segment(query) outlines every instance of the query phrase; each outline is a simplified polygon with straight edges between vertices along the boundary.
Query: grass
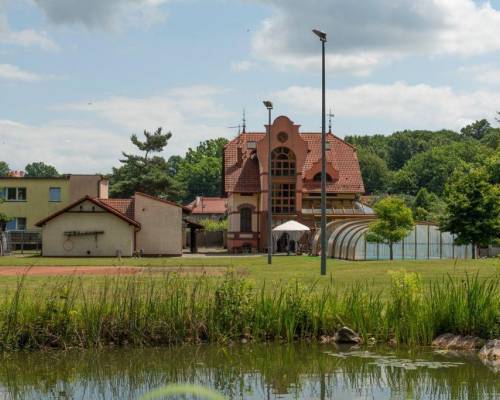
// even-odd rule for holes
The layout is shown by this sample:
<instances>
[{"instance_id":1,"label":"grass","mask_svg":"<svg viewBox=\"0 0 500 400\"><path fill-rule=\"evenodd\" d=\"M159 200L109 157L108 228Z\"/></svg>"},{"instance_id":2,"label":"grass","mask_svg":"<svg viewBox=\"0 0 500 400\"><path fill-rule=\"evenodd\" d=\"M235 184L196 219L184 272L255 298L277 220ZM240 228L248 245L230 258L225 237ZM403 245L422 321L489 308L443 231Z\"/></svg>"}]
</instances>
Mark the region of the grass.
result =
<instances>
[{"instance_id":1,"label":"grass","mask_svg":"<svg viewBox=\"0 0 500 400\"><path fill-rule=\"evenodd\" d=\"M466 275L462 281L449 276L438 279L426 285L418 274L401 271L391 273L389 286L380 290L375 290L367 284L357 283L342 290L326 281L322 287L307 285L297 280L272 284L268 289L265 284L256 285L234 273L228 273L223 278L201 277L186 279L173 272L158 277L139 276L104 278L101 285L87 286L83 278L73 277L57 280L40 288L36 294L24 287L25 279L19 279L15 291L6 294L0 302L0 347L5 350L80 347L97 347L105 345L127 345L152 346L204 341L208 342L225 343L243 338L259 341L277 340L281 341L314 340L324 335L331 336L341 325L348 325L360 333L365 340L372 337L381 342L392 340L404 344L429 344L436 335L446 332L476 335L486 338L500 336L500 284L498 276L480 279L479 275Z\"/></svg>"},{"instance_id":2,"label":"grass","mask_svg":"<svg viewBox=\"0 0 500 400\"><path fill-rule=\"evenodd\" d=\"M136 266L165 268L165 272L185 267L209 268L214 267L227 267L240 273L257 286L266 284L269 288L273 283L297 281L310 286L314 284L316 288L323 288L333 280L334 287L347 288L358 283L366 284L371 290L377 291L390 288L390 271L404 270L408 272L417 272L425 285L448 275L461 280L467 274L477 274L480 280L488 278L500 273L500 259L458 260L428 260L378 261L358 262L328 259L328 276L320 279L319 272L319 258L306 256L278 256L274 257L272 266L267 265L267 258L263 256L244 257L238 256L233 257L167 258L132 258L119 260L114 258L47 258L35 256L25 257L0 257L0 267L7 266ZM55 278L29 277L25 285L36 288L47 281L52 282ZM0 289L15 288L17 277L0 277ZM87 277L83 278L92 285L103 281L102 277Z\"/></svg>"}]
</instances>

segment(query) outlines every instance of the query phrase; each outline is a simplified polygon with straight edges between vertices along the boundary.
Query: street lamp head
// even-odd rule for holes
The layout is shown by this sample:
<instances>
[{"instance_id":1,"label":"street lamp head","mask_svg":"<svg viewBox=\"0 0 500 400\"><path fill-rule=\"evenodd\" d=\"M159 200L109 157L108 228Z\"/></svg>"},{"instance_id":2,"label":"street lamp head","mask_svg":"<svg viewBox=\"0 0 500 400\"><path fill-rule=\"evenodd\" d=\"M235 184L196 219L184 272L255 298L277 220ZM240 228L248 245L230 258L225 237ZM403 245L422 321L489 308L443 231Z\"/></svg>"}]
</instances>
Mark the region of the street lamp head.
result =
<instances>
[{"instance_id":1,"label":"street lamp head","mask_svg":"<svg viewBox=\"0 0 500 400\"><path fill-rule=\"evenodd\" d=\"M271 101L265 100L267 101L263 101L263 103L268 110L272 110L273 109L273 105Z\"/></svg>"},{"instance_id":2,"label":"street lamp head","mask_svg":"<svg viewBox=\"0 0 500 400\"><path fill-rule=\"evenodd\" d=\"M321 41L326 42L327 33L326 35L326 33L322 31L317 29L312 29L313 33L317 35L320 39Z\"/></svg>"}]
</instances>

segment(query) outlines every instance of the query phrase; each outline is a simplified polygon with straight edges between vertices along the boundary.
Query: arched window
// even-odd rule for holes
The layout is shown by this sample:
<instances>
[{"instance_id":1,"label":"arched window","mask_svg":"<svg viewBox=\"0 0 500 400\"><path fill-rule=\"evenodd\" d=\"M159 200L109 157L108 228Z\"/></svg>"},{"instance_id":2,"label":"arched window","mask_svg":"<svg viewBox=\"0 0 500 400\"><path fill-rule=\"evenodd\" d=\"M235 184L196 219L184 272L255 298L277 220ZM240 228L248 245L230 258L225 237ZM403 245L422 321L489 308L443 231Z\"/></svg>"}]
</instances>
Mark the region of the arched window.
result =
<instances>
[{"instance_id":1,"label":"arched window","mask_svg":"<svg viewBox=\"0 0 500 400\"><path fill-rule=\"evenodd\" d=\"M313 176L313 181L317 182L321 182L321 172L318 173ZM332 179L330 175L328 174L326 174L326 181L328 182L332 182Z\"/></svg>"},{"instance_id":2,"label":"arched window","mask_svg":"<svg viewBox=\"0 0 500 400\"><path fill-rule=\"evenodd\" d=\"M240 232L252 232L252 209L249 207L245 207L240 209Z\"/></svg>"},{"instance_id":3,"label":"arched window","mask_svg":"<svg viewBox=\"0 0 500 400\"><path fill-rule=\"evenodd\" d=\"M291 176L295 176L296 172L296 161L294 153L289 149L285 147L278 147L272 151L272 159L271 168L273 176L284 176L286 177Z\"/></svg>"}]
</instances>

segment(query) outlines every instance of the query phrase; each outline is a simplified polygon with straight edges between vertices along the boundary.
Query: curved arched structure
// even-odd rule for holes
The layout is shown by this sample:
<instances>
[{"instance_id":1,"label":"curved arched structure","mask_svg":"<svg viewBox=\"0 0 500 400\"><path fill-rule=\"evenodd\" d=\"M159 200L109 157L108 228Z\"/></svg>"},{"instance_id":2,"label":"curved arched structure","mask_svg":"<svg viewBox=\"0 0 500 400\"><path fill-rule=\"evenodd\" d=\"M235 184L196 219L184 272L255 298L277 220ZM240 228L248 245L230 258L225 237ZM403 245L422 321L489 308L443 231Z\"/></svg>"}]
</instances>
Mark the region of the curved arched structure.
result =
<instances>
[{"instance_id":1,"label":"curved arched structure","mask_svg":"<svg viewBox=\"0 0 500 400\"><path fill-rule=\"evenodd\" d=\"M447 232L441 232L436 225L425 223L417 223L412 231L401 241L393 244L393 253L394 259L439 259L462 258L472 258L473 245L454 245L455 236ZM365 235L373 219L351 219L334 221L327 225L328 251L327 255L334 258L350 260L380 260L389 259L389 246L384 244L370 243L365 240ZM313 254L318 255L320 250L320 231L315 234L312 247Z\"/></svg>"}]
</instances>

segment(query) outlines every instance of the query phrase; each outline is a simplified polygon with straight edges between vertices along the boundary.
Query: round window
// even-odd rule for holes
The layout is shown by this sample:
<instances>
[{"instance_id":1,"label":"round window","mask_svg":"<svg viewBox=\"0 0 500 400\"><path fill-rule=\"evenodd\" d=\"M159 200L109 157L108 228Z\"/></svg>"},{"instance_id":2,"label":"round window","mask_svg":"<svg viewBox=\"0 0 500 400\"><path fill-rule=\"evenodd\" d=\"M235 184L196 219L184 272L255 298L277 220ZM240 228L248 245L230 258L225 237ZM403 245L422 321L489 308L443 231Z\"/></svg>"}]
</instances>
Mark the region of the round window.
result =
<instances>
[{"instance_id":1,"label":"round window","mask_svg":"<svg viewBox=\"0 0 500 400\"><path fill-rule=\"evenodd\" d=\"M280 142L283 143L287 141L288 139L288 134L285 132L279 132L277 137Z\"/></svg>"}]
</instances>

